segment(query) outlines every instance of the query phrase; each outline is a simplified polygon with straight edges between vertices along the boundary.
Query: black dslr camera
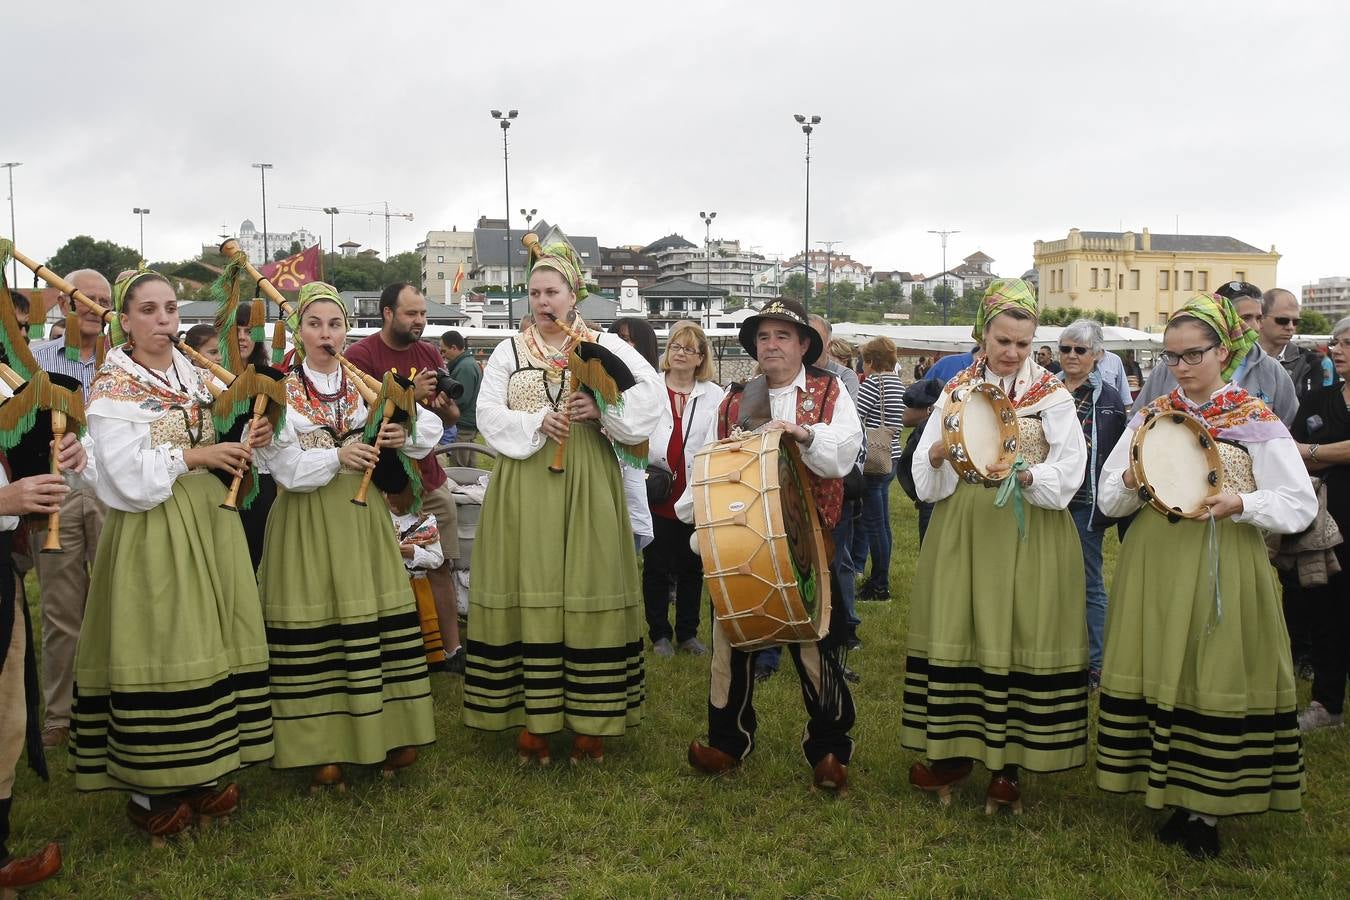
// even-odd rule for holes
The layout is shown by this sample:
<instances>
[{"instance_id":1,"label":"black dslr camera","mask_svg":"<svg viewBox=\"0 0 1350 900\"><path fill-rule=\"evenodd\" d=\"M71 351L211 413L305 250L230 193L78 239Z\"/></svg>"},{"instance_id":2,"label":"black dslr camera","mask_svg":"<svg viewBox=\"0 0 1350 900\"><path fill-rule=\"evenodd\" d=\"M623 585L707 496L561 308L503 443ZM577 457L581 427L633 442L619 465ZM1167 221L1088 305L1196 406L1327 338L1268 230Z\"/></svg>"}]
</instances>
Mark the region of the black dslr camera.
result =
<instances>
[{"instance_id":1,"label":"black dslr camera","mask_svg":"<svg viewBox=\"0 0 1350 900\"><path fill-rule=\"evenodd\" d=\"M445 394L449 399L457 401L462 395L464 391L463 385L451 376L444 370L437 370L436 392Z\"/></svg>"}]
</instances>

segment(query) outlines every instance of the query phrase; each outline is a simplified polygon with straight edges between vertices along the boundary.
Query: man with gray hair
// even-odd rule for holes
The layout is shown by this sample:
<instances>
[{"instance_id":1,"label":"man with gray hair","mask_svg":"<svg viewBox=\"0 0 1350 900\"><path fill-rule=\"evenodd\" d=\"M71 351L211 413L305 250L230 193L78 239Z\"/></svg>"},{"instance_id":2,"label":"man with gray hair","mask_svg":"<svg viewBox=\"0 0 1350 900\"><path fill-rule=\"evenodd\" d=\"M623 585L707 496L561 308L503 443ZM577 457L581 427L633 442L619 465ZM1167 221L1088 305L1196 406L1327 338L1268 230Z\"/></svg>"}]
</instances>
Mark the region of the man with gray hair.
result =
<instances>
[{"instance_id":1,"label":"man with gray hair","mask_svg":"<svg viewBox=\"0 0 1350 900\"><path fill-rule=\"evenodd\" d=\"M1264 293L1262 300L1262 316L1259 327L1259 342L1266 353L1280 362L1292 380L1296 396L1301 400L1305 394L1322 388L1324 384L1323 355L1310 348L1301 348L1291 342L1301 321L1299 300L1292 292L1279 288L1272 288Z\"/></svg>"},{"instance_id":2,"label":"man with gray hair","mask_svg":"<svg viewBox=\"0 0 1350 900\"><path fill-rule=\"evenodd\" d=\"M62 503L60 521L61 552L36 554L41 595L42 637L41 669L45 711L42 739L44 748L53 749L68 741L73 691L74 661L90 583L89 573L107 510L92 490L77 487L70 490ZM34 358L44 370L77 378L81 383L86 400L98 367L100 346L103 341L103 319L63 293L60 300L62 308L78 314L78 360L68 359L63 341L49 341L34 348ZM112 309L112 292L107 278L93 269L81 269L66 275L66 282L107 309ZM46 539L46 518L31 525L31 546L40 547Z\"/></svg>"}]
</instances>

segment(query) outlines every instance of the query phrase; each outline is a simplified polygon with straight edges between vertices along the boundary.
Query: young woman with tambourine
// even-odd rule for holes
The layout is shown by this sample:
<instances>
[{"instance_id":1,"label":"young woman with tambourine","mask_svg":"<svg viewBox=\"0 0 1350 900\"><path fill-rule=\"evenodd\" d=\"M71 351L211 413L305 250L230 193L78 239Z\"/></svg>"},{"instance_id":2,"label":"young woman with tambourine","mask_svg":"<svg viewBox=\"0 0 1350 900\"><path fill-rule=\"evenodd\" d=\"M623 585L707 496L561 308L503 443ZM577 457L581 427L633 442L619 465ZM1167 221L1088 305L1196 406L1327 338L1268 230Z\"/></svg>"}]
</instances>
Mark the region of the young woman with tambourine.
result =
<instances>
[{"instance_id":1,"label":"young woman with tambourine","mask_svg":"<svg viewBox=\"0 0 1350 900\"><path fill-rule=\"evenodd\" d=\"M1230 815L1301 809L1303 774L1294 673L1276 576L1269 562L1263 532L1296 533L1310 525L1318 506L1296 445L1283 423L1263 402L1232 383L1257 338L1225 299L1200 293L1173 315L1165 331L1162 361L1173 371L1179 387L1145 405L1105 463L1099 484L1098 507L1109 516L1126 516L1151 501L1134 519L1119 554L1107 618L1097 750L1097 784L1106 791L1143 793L1148 808L1174 807L1174 813L1156 834L1163 843L1180 845L1195 858L1218 854L1217 818ZM1173 419L1198 420L1196 453L1217 447L1221 471L1198 467L1199 508L1162 510L1154 492L1141 490L1140 473L1152 484L1153 472L1137 464L1149 445L1138 436L1155 422ZM1185 462L1172 452L1161 461L1179 468Z\"/></svg>"}]
</instances>

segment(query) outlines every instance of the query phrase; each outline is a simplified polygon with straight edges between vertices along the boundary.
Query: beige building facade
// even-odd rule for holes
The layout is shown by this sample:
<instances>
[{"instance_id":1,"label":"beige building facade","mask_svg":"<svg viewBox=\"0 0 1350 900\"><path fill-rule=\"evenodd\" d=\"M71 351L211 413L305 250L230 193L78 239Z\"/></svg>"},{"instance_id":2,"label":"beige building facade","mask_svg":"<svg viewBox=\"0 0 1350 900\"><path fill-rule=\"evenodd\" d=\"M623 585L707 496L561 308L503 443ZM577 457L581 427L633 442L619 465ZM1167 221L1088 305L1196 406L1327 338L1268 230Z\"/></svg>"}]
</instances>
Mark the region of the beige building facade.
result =
<instances>
[{"instance_id":1,"label":"beige building facade","mask_svg":"<svg viewBox=\"0 0 1350 900\"><path fill-rule=\"evenodd\" d=\"M1034 242L1034 265L1039 277L1039 297L1042 307L1071 307L1086 310L1100 309L1118 315L1123 325L1150 331L1160 330L1171 314L1197 292L1211 292L1228 280L1247 281L1265 289L1277 286L1276 271L1280 256L1273 246L1268 252L1231 237L1208 235L1153 235L1146 227L1140 232L1092 232L1072 228L1065 239Z\"/></svg>"},{"instance_id":2,"label":"beige building facade","mask_svg":"<svg viewBox=\"0 0 1350 900\"><path fill-rule=\"evenodd\" d=\"M467 274L474 269L473 253L474 243L474 234L472 230L463 232L453 231L428 231L425 241L419 242L416 248L421 260L423 294L430 300L445 304L456 304L459 298L451 293L454 280L462 262L465 275L460 292L465 292L471 285Z\"/></svg>"}]
</instances>

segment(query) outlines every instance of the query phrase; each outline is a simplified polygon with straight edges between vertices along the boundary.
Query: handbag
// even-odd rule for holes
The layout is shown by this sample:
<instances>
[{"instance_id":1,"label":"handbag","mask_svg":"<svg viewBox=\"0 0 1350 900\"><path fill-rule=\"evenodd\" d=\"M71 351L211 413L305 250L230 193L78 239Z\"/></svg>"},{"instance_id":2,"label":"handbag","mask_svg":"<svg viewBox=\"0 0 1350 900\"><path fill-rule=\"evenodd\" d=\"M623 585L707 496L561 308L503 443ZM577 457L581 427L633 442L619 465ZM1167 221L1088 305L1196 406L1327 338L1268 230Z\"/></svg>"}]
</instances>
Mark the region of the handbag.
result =
<instances>
[{"instance_id":1,"label":"handbag","mask_svg":"<svg viewBox=\"0 0 1350 900\"><path fill-rule=\"evenodd\" d=\"M646 491L649 504L663 504L669 500L673 491L674 483L674 474L664 466L657 464L650 464L646 470ZM695 397L688 410L688 415L681 418L685 419L685 427L681 429L680 440L681 452L685 449L689 429L692 425L692 418L699 398Z\"/></svg>"},{"instance_id":2,"label":"handbag","mask_svg":"<svg viewBox=\"0 0 1350 900\"><path fill-rule=\"evenodd\" d=\"M864 475L886 475L893 469L892 446L896 430L885 423L886 406L885 397L885 376L877 375L880 394L879 426L865 428L865 453L863 471Z\"/></svg>"}]
</instances>

